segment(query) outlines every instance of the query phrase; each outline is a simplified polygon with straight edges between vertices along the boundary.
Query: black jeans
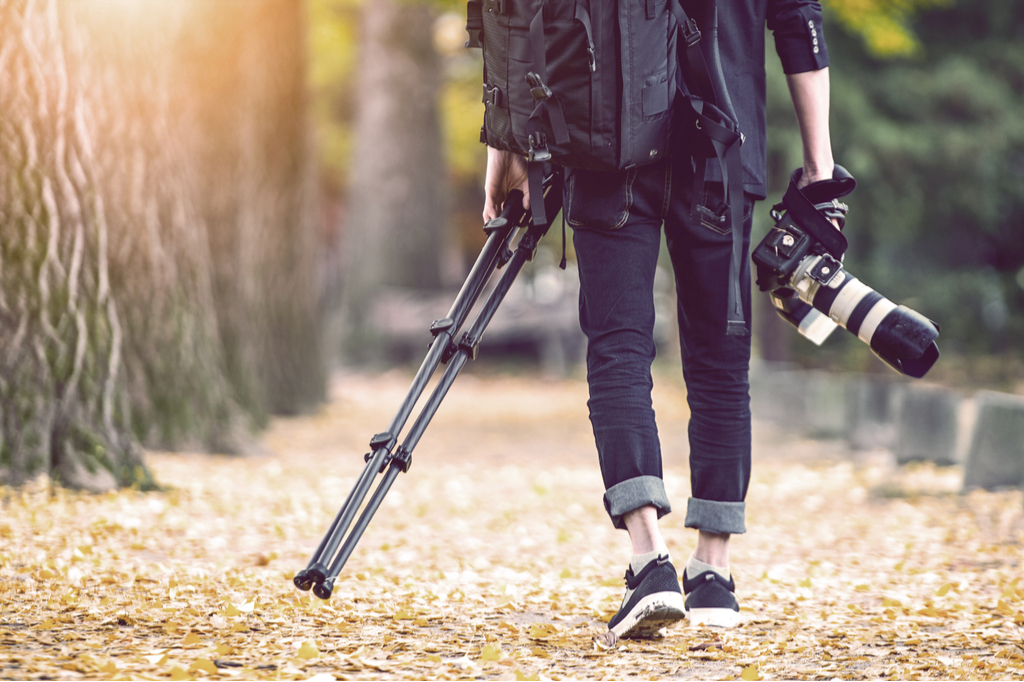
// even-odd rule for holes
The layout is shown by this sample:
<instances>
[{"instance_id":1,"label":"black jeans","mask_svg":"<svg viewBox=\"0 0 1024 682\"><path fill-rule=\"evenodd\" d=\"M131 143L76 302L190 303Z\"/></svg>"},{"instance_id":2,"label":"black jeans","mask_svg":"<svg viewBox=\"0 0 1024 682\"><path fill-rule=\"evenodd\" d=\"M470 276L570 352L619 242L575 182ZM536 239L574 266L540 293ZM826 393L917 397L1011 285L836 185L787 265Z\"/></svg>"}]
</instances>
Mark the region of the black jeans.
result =
<instances>
[{"instance_id":1,"label":"black jeans","mask_svg":"<svg viewBox=\"0 0 1024 682\"><path fill-rule=\"evenodd\" d=\"M660 517L671 510L662 479L661 451L651 399L652 380L650 368L656 353L653 332L655 319L653 289L663 225L675 275L683 369L691 415L689 426L691 493L685 526L718 533L744 533L745 496L749 482L751 442L748 375L751 338L725 335L731 240L730 221L703 215L697 222L691 219L693 172L689 158L678 158L615 173L567 169L564 197L567 220L572 227L581 283L580 324L588 339L587 363L590 398L588 403L606 491L603 501L615 527L623 528L622 515L647 504L655 506ZM721 214L724 203L721 183L705 183L703 205ZM750 321L750 262L744 256L741 287L746 320ZM744 209L744 254L749 251L752 199L747 196Z\"/></svg>"}]
</instances>

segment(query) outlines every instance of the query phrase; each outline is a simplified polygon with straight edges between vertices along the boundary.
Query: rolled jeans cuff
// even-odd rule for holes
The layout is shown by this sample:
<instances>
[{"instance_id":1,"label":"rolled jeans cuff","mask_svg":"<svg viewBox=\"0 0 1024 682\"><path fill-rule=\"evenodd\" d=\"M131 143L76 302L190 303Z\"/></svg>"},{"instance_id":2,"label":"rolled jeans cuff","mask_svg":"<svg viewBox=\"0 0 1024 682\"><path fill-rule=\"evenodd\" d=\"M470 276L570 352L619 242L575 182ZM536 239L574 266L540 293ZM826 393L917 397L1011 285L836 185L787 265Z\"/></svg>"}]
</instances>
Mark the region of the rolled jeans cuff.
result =
<instances>
[{"instance_id":1,"label":"rolled jeans cuff","mask_svg":"<svg viewBox=\"0 0 1024 682\"><path fill-rule=\"evenodd\" d=\"M657 510L658 519L672 511L665 489L663 480L659 477L646 475L628 479L609 488L604 494L604 505L616 529L624 529L623 516L627 513L647 505L653 505Z\"/></svg>"},{"instance_id":2,"label":"rolled jeans cuff","mask_svg":"<svg viewBox=\"0 0 1024 682\"><path fill-rule=\"evenodd\" d=\"M691 497L688 501L685 527L713 533L741 534L746 532L745 523L745 502L728 502L708 500Z\"/></svg>"}]
</instances>

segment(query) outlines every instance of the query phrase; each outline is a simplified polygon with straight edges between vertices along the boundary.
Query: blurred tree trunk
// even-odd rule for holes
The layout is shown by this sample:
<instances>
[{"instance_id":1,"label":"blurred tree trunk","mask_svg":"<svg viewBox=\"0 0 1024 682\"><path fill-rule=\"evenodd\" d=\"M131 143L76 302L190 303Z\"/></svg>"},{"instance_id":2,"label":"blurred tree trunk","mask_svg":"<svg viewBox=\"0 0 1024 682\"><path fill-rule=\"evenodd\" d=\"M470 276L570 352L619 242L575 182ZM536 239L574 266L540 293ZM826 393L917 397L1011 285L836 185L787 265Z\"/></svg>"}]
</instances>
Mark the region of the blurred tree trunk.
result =
<instances>
[{"instance_id":1,"label":"blurred tree trunk","mask_svg":"<svg viewBox=\"0 0 1024 682\"><path fill-rule=\"evenodd\" d=\"M241 452L251 449L252 431L269 411L297 411L323 398L325 380L317 311L314 179L305 123L302 2L153 2L111 10L109 3L0 0L0 288L0 482L18 482L43 471L67 485L98 491L132 483L152 485L139 445ZM255 34L245 54L222 55L236 64L234 91L189 91L198 75L222 68L207 54L183 55L182 35L217 37L218 23L196 23L197 13L215 15L238 35ZM235 164L206 166L201 162L235 154ZM227 109L218 129L202 114Z\"/></svg>"},{"instance_id":2,"label":"blurred tree trunk","mask_svg":"<svg viewBox=\"0 0 1024 682\"><path fill-rule=\"evenodd\" d=\"M140 451L130 433L123 380L124 324L118 309L110 259L111 218L99 186L101 171L95 130L89 125L95 114L76 65L78 54L68 54L72 41L65 42L55 1L32 3L21 0L0 0L0 219L0 400L2 404L0 478L15 482L42 470L71 485L100 491L128 481L147 481Z\"/></svg>"},{"instance_id":3,"label":"blurred tree trunk","mask_svg":"<svg viewBox=\"0 0 1024 682\"><path fill-rule=\"evenodd\" d=\"M386 286L440 288L446 231L443 152L437 100L443 66L433 44L434 10L426 3L375 0L365 3L357 96L358 108L348 204L350 212L344 235L344 300L350 326L357 329L362 325L373 296Z\"/></svg>"},{"instance_id":4,"label":"blurred tree trunk","mask_svg":"<svg viewBox=\"0 0 1024 682\"><path fill-rule=\"evenodd\" d=\"M188 127L200 212L209 226L218 314L232 384L245 407L262 420L269 413L294 413L308 410L323 400L326 392L326 366L317 288L318 213L315 157L310 134L305 76L305 4L291 0L220 0L201 3L193 25L203 28L184 32L176 83L178 99L189 104Z\"/></svg>"}]
</instances>

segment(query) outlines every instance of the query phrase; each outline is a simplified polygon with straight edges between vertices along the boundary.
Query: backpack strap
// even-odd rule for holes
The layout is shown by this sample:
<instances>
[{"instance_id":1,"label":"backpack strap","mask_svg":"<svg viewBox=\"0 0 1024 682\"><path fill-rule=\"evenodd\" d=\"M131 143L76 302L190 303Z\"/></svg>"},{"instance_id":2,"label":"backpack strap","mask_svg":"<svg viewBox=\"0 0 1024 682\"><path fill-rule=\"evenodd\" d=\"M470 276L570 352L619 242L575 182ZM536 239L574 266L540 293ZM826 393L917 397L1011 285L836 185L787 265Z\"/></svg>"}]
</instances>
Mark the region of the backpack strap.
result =
<instances>
[{"instance_id":1,"label":"backpack strap","mask_svg":"<svg viewBox=\"0 0 1024 682\"><path fill-rule=\"evenodd\" d=\"M561 105L546 83L547 73L544 33L544 1L540 5L530 24L529 37L532 51L534 71L529 72L526 77L536 104L526 124L529 148L527 160L527 173L531 199L543 196L544 164L550 161L552 157L543 128L543 120L547 119L557 144L562 145L568 144L570 138ZM543 202L530 201L534 225L546 225L549 221Z\"/></svg>"},{"instance_id":2,"label":"backpack strap","mask_svg":"<svg viewBox=\"0 0 1024 682\"><path fill-rule=\"evenodd\" d=\"M695 21L687 15L679 0L671 0L669 4L671 10L676 19L681 41L679 48L686 64L696 90L695 94L712 103L716 103L716 93L711 81L707 65L700 47L702 35Z\"/></svg>"},{"instance_id":3,"label":"backpack strap","mask_svg":"<svg viewBox=\"0 0 1024 682\"><path fill-rule=\"evenodd\" d=\"M743 254L743 170L740 150L743 138L737 124L721 107L726 106L731 110L727 91L720 92L711 76L700 45L702 35L695 21L687 15L679 0L670 0L670 6L679 27L680 65L685 68L694 92L684 92L680 86L679 95L680 102L677 121L681 124L676 133L696 137L700 140L694 151L694 181L691 198L691 221L711 220L720 224L725 222L726 214L719 215L703 206L703 191L708 158L715 157L721 169L732 240L727 304L726 335L747 336L751 333L743 309L740 282Z\"/></svg>"}]
</instances>

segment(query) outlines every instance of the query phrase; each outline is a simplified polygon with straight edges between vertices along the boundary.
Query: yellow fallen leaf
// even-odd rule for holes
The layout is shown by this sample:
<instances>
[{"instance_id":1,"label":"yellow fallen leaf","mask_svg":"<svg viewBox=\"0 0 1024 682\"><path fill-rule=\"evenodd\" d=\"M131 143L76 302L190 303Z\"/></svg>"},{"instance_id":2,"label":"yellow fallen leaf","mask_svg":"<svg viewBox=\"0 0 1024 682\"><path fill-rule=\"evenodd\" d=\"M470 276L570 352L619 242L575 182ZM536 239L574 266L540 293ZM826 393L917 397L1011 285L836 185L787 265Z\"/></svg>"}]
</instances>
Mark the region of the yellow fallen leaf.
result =
<instances>
[{"instance_id":1,"label":"yellow fallen leaf","mask_svg":"<svg viewBox=\"0 0 1024 682\"><path fill-rule=\"evenodd\" d=\"M746 681L749 682L757 681L762 679L759 673L757 664L752 664L744 668L741 674L741 678Z\"/></svg>"},{"instance_id":2,"label":"yellow fallen leaf","mask_svg":"<svg viewBox=\"0 0 1024 682\"><path fill-rule=\"evenodd\" d=\"M200 658L193 662L189 669L190 672L199 670L211 675L215 675L218 674L218 670L214 663L208 659L204 658Z\"/></svg>"},{"instance_id":3,"label":"yellow fallen leaf","mask_svg":"<svg viewBox=\"0 0 1024 682\"><path fill-rule=\"evenodd\" d=\"M183 645L188 646L198 644L201 642L201 638L197 632L191 631L185 636L183 641Z\"/></svg>"},{"instance_id":4,"label":"yellow fallen leaf","mask_svg":"<svg viewBox=\"0 0 1024 682\"><path fill-rule=\"evenodd\" d=\"M434 663L438 663L442 662L442 657L438 654L427 654L427 660Z\"/></svg>"},{"instance_id":5,"label":"yellow fallen leaf","mask_svg":"<svg viewBox=\"0 0 1024 682\"><path fill-rule=\"evenodd\" d=\"M858 606L854 604L848 604L847 607L851 611L856 614L861 614L863 613L862 609Z\"/></svg>"},{"instance_id":6,"label":"yellow fallen leaf","mask_svg":"<svg viewBox=\"0 0 1024 682\"><path fill-rule=\"evenodd\" d=\"M483 648L481 655L481 660L486 661L497 661L501 659L501 651L500 647L493 645L488 645Z\"/></svg>"},{"instance_id":7,"label":"yellow fallen leaf","mask_svg":"<svg viewBox=\"0 0 1024 682\"><path fill-rule=\"evenodd\" d=\"M310 659L319 657L320 653L315 643L311 641L304 641L300 647L297 654L298 657L304 659Z\"/></svg>"},{"instance_id":8,"label":"yellow fallen leaf","mask_svg":"<svg viewBox=\"0 0 1024 682\"><path fill-rule=\"evenodd\" d=\"M936 596L940 597L945 596L949 592L953 585L946 583L939 588L936 592Z\"/></svg>"},{"instance_id":9,"label":"yellow fallen leaf","mask_svg":"<svg viewBox=\"0 0 1024 682\"><path fill-rule=\"evenodd\" d=\"M174 666L170 672L170 676L172 680L176 681L189 680L193 678L184 670L178 666Z\"/></svg>"},{"instance_id":10,"label":"yellow fallen leaf","mask_svg":"<svg viewBox=\"0 0 1024 682\"><path fill-rule=\"evenodd\" d=\"M536 673L528 676L522 672L518 668L514 671L517 682L539 682L540 678L538 677Z\"/></svg>"},{"instance_id":11,"label":"yellow fallen leaf","mask_svg":"<svg viewBox=\"0 0 1024 682\"><path fill-rule=\"evenodd\" d=\"M242 611L237 608L234 604L228 603L219 613L220 615L228 617L232 617L236 616L241 615Z\"/></svg>"},{"instance_id":12,"label":"yellow fallen leaf","mask_svg":"<svg viewBox=\"0 0 1024 682\"><path fill-rule=\"evenodd\" d=\"M151 665L156 666L164 664L168 660L167 653L156 653L158 654L146 655L143 656Z\"/></svg>"},{"instance_id":13,"label":"yellow fallen leaf","mask_svg":"<svg viewBox=\"0 0 1024 682\"><path fill-rule=\"evenodd\" d=\"M230 655L235 652L231 647L222 643L217 646L216 651L217 656L225 656Z\"/></svg>"},{"instance_id":14,"label":"yellow fallen leaf","mask_svg":"<svg viewBox=\"0 0 1024 682\"><path fill-rule=\"evenodd\" d=\"M854 590L861 592L865 592L870 590L870 586L867 584L862 584L855 586Z\"/></svg>"},{"instance_id":15,"label":"yellow fallen leaf","mask_svg":"<svg viewBox=\"0 0 1024 682\"><path fill-rule=\"evenodd\" d=\"M565 579L571 578L572 574L571 570L567 567L562 570L560 574L560 578Z\"/></svg>"},{"instance_id":16,"label":"yellow fallen leaf","mask_svg":"<svg viewBox=\"0 0 1024 682\"><path fill-rule=\"evenodd\" d=\"M111 661L99 667L100 672L112 675L117 673L118 669L115 663Z\"/></svg>"},{"instance_id":17,"label":"yellow fallen leaf","mask_svg":"<svg viewBox=\"0 0 1024 682\"><path fill-rule=\"evenodd\" d=\"M799 587L810 588L812 585L811 579L808 577L803 580L799 582Z\"/></svg>"}]
</instances>

